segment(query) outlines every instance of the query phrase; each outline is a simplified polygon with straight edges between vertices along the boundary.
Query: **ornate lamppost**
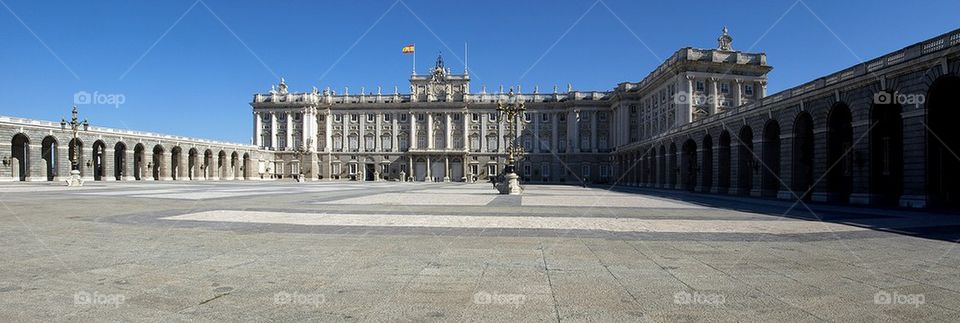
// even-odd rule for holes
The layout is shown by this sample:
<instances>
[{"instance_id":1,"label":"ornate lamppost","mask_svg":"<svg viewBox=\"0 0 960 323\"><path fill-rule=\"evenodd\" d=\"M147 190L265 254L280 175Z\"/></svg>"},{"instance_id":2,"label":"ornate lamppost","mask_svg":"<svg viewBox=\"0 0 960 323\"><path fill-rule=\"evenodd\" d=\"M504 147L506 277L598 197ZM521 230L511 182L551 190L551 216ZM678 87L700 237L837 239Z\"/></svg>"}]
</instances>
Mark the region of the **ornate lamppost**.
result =
<instances>
[{"instance_id":1,"label":"ornate lamppost","mask_svg":"<svg viewBox=\"0 0 960 323\"><path fill-rule=\"evenodd\" d=\"M498 99L497 105L497 109L499 120L506 123L509 138L511 138L509 145L506 150L507 154L507 162L503 174L503 180L499 182L496 186L500 194L518 195L522 193L522 188L519 182L519 177L515 171L515 164L524 156L524 148L518 144L517 139L520 123L525 121L522 117L525 110L524 102L516 96L511 88L508 94L508 100L504 102Z\"/></svg>"},{"instance_id":2,"label":"ornate lamppost","mask_svg":"<svg viewBox=\"0 0 960 323\"><path fill-rule=\"evenodd\" d=\"M78 133L82 125L83 131L87 131L89 128L89 124L86 119L81 123L78 118L78 113L77 106L74 104L71 114L71 120L68 124L65 119L61 119L61 129L65 131L68 125L69 125L72 132L72 138L70 148L72 152L70 160L71 166L70 176L66 181L67 186L74 187L78 187L83 185L83 181L80 174L79 156L82 154L79 147Z\"/></svg>"}]
</instances>

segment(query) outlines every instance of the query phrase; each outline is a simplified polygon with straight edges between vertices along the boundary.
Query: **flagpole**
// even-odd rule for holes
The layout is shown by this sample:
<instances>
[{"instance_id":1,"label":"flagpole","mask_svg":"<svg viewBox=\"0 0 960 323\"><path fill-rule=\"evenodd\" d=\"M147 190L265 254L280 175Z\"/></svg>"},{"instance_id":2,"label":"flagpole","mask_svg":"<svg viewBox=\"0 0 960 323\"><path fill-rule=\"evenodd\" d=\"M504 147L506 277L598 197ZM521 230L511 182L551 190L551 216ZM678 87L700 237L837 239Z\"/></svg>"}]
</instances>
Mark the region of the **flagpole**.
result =
<instances>
[{"instance_id":1,"label":"flagpole","mask_svg":"<svg viewBox=\"0 0 960 323\"><path fill-rule=\"evenodd\" d=\"M413 67L412 74L415 75L416 75L416 55L415 42L413 45L414 48L413 53Z\"/></svg>"}]
</instances>

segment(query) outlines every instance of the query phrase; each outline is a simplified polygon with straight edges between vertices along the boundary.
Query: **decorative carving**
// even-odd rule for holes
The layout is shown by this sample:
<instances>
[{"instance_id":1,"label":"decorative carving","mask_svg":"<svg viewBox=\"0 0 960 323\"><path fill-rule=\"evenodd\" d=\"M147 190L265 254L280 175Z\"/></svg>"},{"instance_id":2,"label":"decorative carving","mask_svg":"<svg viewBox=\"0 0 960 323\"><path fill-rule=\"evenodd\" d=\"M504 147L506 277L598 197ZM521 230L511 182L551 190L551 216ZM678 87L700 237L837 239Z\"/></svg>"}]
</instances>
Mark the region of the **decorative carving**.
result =
<instances>
[{"instance_id":1,"label":"decorative carving","mask_svg":"<svg viewBox=\"0 0 960 323\"><path fill-rule=\"evenodd\" d=\"M718 39L718 49L725 51L732 51L732 44L733 38L729 35L728 30L725 25L722 30L722 34Z\"/></svg>"}]
</instances>

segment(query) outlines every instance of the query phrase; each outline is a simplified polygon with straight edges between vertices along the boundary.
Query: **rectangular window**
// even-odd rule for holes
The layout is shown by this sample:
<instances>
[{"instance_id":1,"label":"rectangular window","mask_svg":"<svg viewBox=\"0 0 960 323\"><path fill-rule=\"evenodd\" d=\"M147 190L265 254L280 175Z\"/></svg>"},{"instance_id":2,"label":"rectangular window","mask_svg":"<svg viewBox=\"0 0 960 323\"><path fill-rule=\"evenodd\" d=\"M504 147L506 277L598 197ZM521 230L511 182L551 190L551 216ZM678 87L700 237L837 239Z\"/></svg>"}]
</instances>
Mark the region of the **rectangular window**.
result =
<instances>
[{"instance_id":1,"label":"rectangular window","mask_svg":"<svg viewBox=\"0 0 960 323\"><path fill-rule=\"evenodd\" d=\"M559 115L559 121L564 122L566 121L566 114L562 113L560 114Z\"/></svg>"},{"instance_id":2,"label":"rectangular window","mask_svg":"<svg viewBox=\"0 0 960 323\"><path fill-rule=\"evenodd\" d=\"M530 113L524 113L523 116L524 121L529 122L531 122L532 118Z\"/></svg>"},{"instance_id":3,"label":"rectangular window","mask_svg":"<svg viewBox=\"0 0 960 323\"><path fill-rule=\"evenodd\" d=\"M403 122L407 121L407 114L405 113L401 114L400 115L400 121Z\"/></svg>"},{"instance_id":4,"label":"rectangular window","mask_svg":"<svg viewBox=\"0 0 960 323\"><path fill-rule=\"evenodd\" d=\"M358 116L357 114L350 114L350 120L353 122L357 122L359 117Z\"/></svg>"},{"instance_id":5,"label":"rectangular window","mask_svg":"<svg viewBox=\"0 0 960 323\"><path fill-rule=\"evenodd\" d=\"M491 121L495 121L497 120L497 116L496 113L490 113L488 117L488 120Z\"/></svg>"},{"instance_id":6,"label":"rectangular window","mask_svg":"<svg viewBox=\"0 0 960 323\"><path fill-rule=\"evenodd\" d=\"M342 173L342 171L341 164L337 163L336 163L334 164L333 165L332 174L334 175L338 175Z\"/></svg>"},{"instance_id":7,"label":"rectangular window","mask_svg":"<svg viewBox=\"0 0 960 323\"><path fill-rule=\"evenodd\" d=\"M747 96L753 96L754 94L754 89L752 84L746 84L745 87L744 91Z\"/></svg>"},{"instance_id":8,"label":"rectangular window","mask_svg":"<svg viewBox=\"0 0 960 323\"><path fill-rule=\"evenodd\" d=\"M601 165L600 168L600 176L601 178L605 178L609 177L609 169L608 165Z\"/></svg>"},{"instance_id":9,"label":"rectangular window","mask_svg":"<svg viewBox=\"0 0 960 323\"><path fill-rule=\"evenodd\" d=\"M724 83L720 83L720 92L725 94L729 93L729 84L725 82Z\"/></svg>"},{"instance_id":10,"label":"rectangular window","mask_svg":"<svg viewBox=\"0 0 960 323\"><path fill-rule=\"evenodd\" d=\"M473 113L472 116L472 121L477 122L481 121L480 120L480 117L478 113Z\"/></svg>"},{"instance_id":11,"label":"rectangular window","mask_svg":"<svg viewBox=\"0 0 960 323\"><path fill-rule=\"evenodd\" d=\"M549 114L545 113L541 113L541 121L546 122L550 121L549 120Z\"/></svg>"},{"instance_id":12,"label":"rectangular window","mask_svg":"<svg viewBox=\"0 0 960 323\"><path fill-rule=\"evenodd\" d=\"M697 81L696 84L696 91L702 92L705 91L705 85L703 81Z\"/></svg>"},{"instance_id":13,"label":"rectangular window","mask_svg":"<svg viewBox=\"0 0 960 323\"><path fill-rule=\"evenodd\" d=\"M375 114L367 114L366 117L366 121L369 122L374 122L375 120Z\"/></svg>"},{"instance_id":14,"label":"rectangular window","mask_svg":"<svg viewBox=\"0 0 960 323\"><path fill-rule=\"evenodd\" d=\"M334 116L334 120L337 122L341 122L342 120L342 114L335 114Z\"/></svg>"},{"instance_id":15,"label":"rectangular window","mask_svg":"<svg viewBox=\"0 0 960 323\"><path fill-rule=\"evenodd\" d=\"M604 122L608 121L607 120L607 116L606 112L600 112L598 118L599 116L599 121Z\"/></svg>"},{"instance_id":16,"label":"rectangular window","mask_svg":"<svg viewBox=\"0 0 960 323\"><path fill-rule=\"evenodd\" d=\"M590 113L586 112L582 112L584 113L580 113L579 116L581 121L589 121L590 119Z\"/></svg>"},{"instance_id":17,"label":"rectangular window","mask_svg":"<svg viewBox=\"0 0 960 323\"><path fill-rule=\"evenodd\" d=\"M349 167L349 174L352 175L357 174L358 167L357 167L358 165L354 163L351 163Z\"/></svg>"},{"instance_id":18,"label":"rectangular window","mask_svg":"<svg viewBox=\"0 0 960 323\"><path fill-rule=\"evenodd\" d=\"M422 114L417 114L417 121L423 121L425 117L425 114L420 113Z\"/></svg>"},{"instance_id":19,"label":"rectangular window","mask_svg":"<svg viewBox=\"0 0 960 323\"><path fill-rule=\"evenodd\" d=\"M532 168L530 164L524 164L523 168L523 172L524 176L529 177L532 175Z\"/></svg>"},{"instance_id":20,"label":"rectangular window","mask_svg":"<svg viewBox=\"0 0 960 323\"><path fill-rule=\"evenodd\" d=\"M541 164L541 175L544 177L549 177L550 175L550 169L549 164Z\"/></svg>"},{"instance_id":21,"label":"rectangular window","mask_svg":"<svg viewBox=\"0 0 960 323\"><path fill-rule=\"evenodd\" d=\"M590 174L590 166L588 165L583 165L582 168L582 177L585 178L589 178Z\"/></svg>"},{"instance_id":22,"label":"rectangular window","mask_svg":"<svg viewBox=\"0 0 960 323\"><path fill-rule=\"evenodd\" d=\"M461 115L459 114L453 114L452 117L453 121L460 121L461 119Z\"/></svg>"},{"instance_id":23,"label":"rectangular window","mask_svg":"<svg viewBox=\"0 0 960 323\"><path fill-rule=\"evenodd\" d=\"M392 119L392 114L384 114L383 116L383 120L386 122L390 122Z\"/></svg>"},{"instance_id":24,"label":"rectangular window","mask_svg":"<svg viewBox=\"0 0 960 323\"><path fill-rule=\"evenodd\" d=\"M498 174L497 169L497 165L494 164L486 166L488 167L487 171L489 176L495 176Z\"/></svg>"}]
</instances>

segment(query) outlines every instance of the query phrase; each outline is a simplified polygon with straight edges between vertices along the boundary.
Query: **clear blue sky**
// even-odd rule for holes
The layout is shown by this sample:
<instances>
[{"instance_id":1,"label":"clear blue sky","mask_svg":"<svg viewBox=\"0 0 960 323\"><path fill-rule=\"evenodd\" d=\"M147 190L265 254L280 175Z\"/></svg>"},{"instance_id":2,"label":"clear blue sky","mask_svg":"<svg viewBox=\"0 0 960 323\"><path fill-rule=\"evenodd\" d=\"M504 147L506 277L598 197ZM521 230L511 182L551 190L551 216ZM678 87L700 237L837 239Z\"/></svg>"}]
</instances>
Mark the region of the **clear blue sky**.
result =
<instances>
[{"instance_id":1,"label":"clear blue sky","mask_svg":"<svg viewBox=\"0 0 960 323\"><path fill-rule=\"evenodd\" d=\"M769 94L779 91L959 27L960 1L790 1L669 1L651 2L630 0L538 1L317 1L135 0L69 1L0 0L0 65L0 114L55 121L68 114L76 91L123 94L125 101L121 106L83 105L80 113L97 125L249 143L252 123L249 102L254 92L264 92L282 76L294 91L308 91L311 86L341 88L348 85L354 94L364 85L369 92L381 84L387 92L397 85L406 92L412 57L399 53L403 44L416 43L421 71L443 50L448 66L461 73L464 42L468 43L474 93L485 83L492 90L500 84L521 84L526 92L539 83L543 92L571 82L577 90L609 90L619 82L640 80L677 49L687 46L713 48L722 25L728 25L737 50L765 51L774 70L769 76Z\"/></svg>"}]
</instances>

